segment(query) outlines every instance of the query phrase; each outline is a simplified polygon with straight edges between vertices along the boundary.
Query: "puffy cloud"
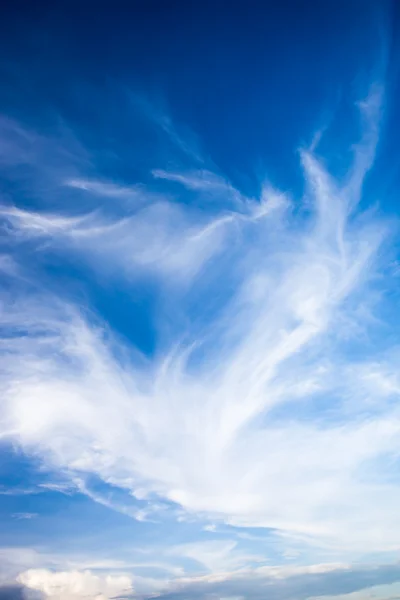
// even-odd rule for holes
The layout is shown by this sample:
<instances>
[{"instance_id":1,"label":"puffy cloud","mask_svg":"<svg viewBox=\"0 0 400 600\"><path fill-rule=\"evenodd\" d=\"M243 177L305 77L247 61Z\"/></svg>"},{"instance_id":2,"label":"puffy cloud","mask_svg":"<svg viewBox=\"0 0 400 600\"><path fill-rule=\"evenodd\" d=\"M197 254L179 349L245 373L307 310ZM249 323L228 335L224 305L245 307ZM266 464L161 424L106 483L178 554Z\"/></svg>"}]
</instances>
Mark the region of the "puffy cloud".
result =
<instances>
[{"instance_id":1,"label":"puffy cloud","mask_svg":"<svg viewBox=\"0 0 400 600\"><path fill-rule=\"evenodd\" d=\"M92 600L107 600L132 593L132 582L130 577L123 575L108 575L104 576L96 575L89 571L76 571L54 572L44 569L31 569L20 574L17 579L23 585L29 589L37 590L43 593L45 598L52 600L78 600L86 598Z\"/></svg>"}]
</instances>

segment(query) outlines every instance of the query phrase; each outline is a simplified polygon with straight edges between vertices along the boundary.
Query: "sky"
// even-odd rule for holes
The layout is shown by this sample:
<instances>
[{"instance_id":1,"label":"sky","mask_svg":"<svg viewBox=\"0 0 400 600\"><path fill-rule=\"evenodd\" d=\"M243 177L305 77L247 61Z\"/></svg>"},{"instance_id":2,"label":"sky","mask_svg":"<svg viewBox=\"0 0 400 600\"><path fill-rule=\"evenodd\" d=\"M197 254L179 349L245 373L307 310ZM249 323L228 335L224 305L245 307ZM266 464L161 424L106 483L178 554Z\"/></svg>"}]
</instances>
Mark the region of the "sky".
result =
<instances>
[{"instance_id":1,"label":"sky","mask_svg":"<svg viewBox=\"0 0 400 600\"><path fill-rule=\"evenodd\" d=\"M400 126L400 5L393 0L285 0L230 3L193 2L11 3L0 10L0 600L395 600L400 598L400 262L398 130Z\"/></svg>"}]
</instances>

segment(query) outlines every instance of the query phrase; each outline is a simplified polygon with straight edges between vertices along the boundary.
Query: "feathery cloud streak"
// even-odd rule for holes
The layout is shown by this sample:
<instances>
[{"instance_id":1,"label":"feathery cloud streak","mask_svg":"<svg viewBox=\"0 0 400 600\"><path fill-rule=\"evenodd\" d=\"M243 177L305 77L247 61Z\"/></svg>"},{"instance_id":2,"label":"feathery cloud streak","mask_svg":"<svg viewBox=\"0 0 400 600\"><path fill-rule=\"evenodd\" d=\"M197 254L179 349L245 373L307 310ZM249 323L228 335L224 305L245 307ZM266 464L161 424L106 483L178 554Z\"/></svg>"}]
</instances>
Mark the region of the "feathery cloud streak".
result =
<instances>
[{"instance_id":1,"label":"feathery cloud streak","mask_svg":"<svg viewBox=\"0 0 400 600\"><path fill-rule=\"evenodd\" d=\"M376 550L396 550L400 490L390 465L397 452L400 426L394 356L387 347L385 357L364 350L379 292L376 280L387 226L375 214L361 213L358 208L366 175L374 160L383 93L376 87L360 106L363 133L346 176L340 180L329 174L317 154L303 149L300 154L306 187L303 206L295 206L285 194L265 187L258 198L247 198L222 177L207 170L176 173L154 170L158 188L119 185L77 173L78 160L63 151L56 170L32 156L26 143L33 135L6 120L12 152L3 151L2 170L29 163L33 182L45 182L59 194L69 194L70 205L54 203L50 211L47 196L40 211L5 202L1 211L6 237L4 252L19 265L7 274L9 284L2 294L3 349L1 434L19 443L28 452L38 453L49 468L60 470L76 482L95 475L145 501L167 500L172 509L237 526L270 527L287 536L361 554L368 543ZM51 292L33 273L42 273L46 259L56 254L59 259L72 260L109 282L117 278L132 295L140 282L151 281L158 289L153 319L158 336L154 354L145 357L119 338L88 306L82 307L61 292ZM174 196L177 184L197 195L196 203L184 203ZM82 212L77 194L93 195L93 207ZM132 207L120 204L132 191ZM43 159L54 141L45 141ZM217 199L212 211L209 207L209 194ZM387 457L386 478L379 466ZM159 325L165 314L168 327ZM29 260L20 264L29 249Z\"/></svg>"}]
</instances>

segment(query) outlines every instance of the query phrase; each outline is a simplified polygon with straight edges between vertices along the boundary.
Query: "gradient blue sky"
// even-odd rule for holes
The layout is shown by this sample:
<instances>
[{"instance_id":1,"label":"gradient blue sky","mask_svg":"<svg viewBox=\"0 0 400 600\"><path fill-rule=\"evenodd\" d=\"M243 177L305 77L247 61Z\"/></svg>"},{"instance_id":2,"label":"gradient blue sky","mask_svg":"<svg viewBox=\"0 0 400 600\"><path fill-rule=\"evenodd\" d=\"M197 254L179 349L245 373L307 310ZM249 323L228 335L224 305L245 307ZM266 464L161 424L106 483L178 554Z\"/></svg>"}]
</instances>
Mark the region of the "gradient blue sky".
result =
<instances>
[{"instance_id":1,"label":"gradient blue sky","mask_svg":"<svg viewBox=\"0 0 400 600\"><path fill-rule=\"evenodd\" d=\"M396 1L284 1L279 2L199 3L19 3L2 9L0 21L0 279L1 329L0 480L0 598L62 600L132 598L215 600L393 600L400 597L400 406L399 237L400 11Z\"/></svg>"}]
</instances>

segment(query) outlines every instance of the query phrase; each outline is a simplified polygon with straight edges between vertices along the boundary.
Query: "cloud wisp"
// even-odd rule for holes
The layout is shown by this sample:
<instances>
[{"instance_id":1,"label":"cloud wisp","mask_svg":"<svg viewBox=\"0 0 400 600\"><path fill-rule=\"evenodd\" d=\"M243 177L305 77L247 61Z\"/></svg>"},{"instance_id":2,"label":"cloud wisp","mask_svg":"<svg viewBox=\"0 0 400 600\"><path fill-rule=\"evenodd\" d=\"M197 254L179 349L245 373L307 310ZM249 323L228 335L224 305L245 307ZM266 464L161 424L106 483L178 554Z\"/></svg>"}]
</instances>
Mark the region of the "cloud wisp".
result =
<instances>
[{"instance_id":1,"label":"cloud wisp","mask_svg":"<svg viewBox=\"0 0 400 600\"><path fill-rule=\"evenodd\" d=\"M93 475L143 500L163 499L189 514L233 525L271 528L292 539L361 554L369 543L376 551L398 549L400 489L389 466L397 451L400 426L394 365L390 353L361 352L374 321L373 309L379 298L377 279L387 225L372 212L361 214L358 208L366 175L374 160L381 109L381 92L376 88L360 106L364 132L345 178L339 179L328 173L316 152L300 151L306 189L302 207L294 206L286 194L267 188L255 199L246 198L218 173L154 170L158 185L165 184L164 194L140 187L141 201L128 211L117 202L138 188L75 175L60 167L59 187L71 194L72 211L38 210L5 204L1 211L6 235L5 250L17 261L29 248L33 272L40 272L46 257L54 255L85 265L97 275L118 278L133 296L138 282L152 281L159 291L153 319L158 338L153 356L144 356L119 338L93 311L60 294L51 293L23 267L8 276L13 283L2 294L3 351L1 433L40 457L49 468L60 470L74 481ZM73 200L82 190L107 199L108 205L82 213ZM195 206L173 200L177 184L199 195ZM217 210L209 210L209 194L229 196L230 202ZM18 126L6 167L19 156L15 140L28 138ZM41 170L41 182L47 170L35 160L31 168ZM388 472L384 478L380 465L387 456ZM162 315L169 326L158 326ZM25 147L24 162L30 159Z\"/></svg>"}]
</instances>

